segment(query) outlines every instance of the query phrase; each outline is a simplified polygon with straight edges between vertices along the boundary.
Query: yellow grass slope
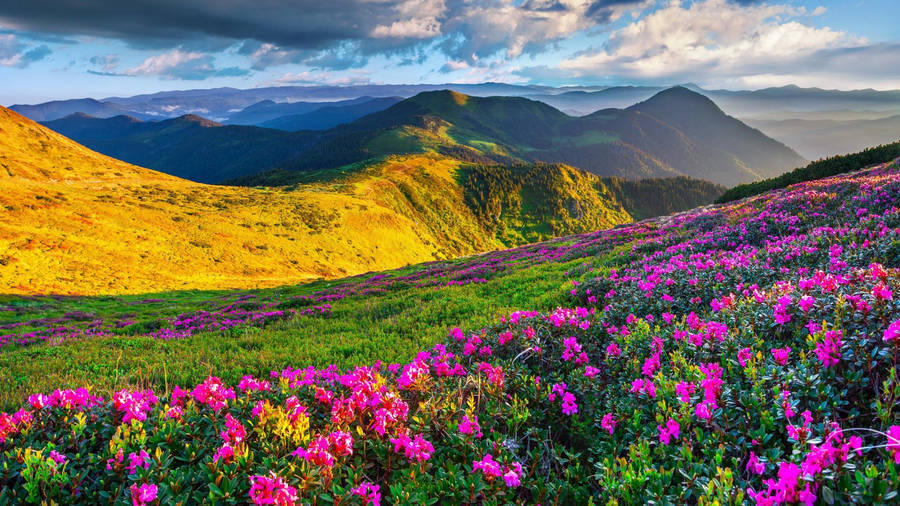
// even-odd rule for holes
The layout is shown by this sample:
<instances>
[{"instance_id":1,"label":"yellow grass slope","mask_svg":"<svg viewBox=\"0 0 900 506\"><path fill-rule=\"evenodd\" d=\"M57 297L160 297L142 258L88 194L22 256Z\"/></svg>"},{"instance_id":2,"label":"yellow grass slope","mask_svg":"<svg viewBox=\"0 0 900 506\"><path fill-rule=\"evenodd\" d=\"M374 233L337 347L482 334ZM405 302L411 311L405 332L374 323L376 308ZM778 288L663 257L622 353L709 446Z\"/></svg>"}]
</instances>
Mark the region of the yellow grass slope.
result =
<instances>
[{"instance_id":1,"label":"yellow grass slope","mask_svg":"<svg viewBox=\"0 0 900 506\"><path fill-rule=\"evenodd\" d=\"M116 294L181 289L215 289L261 287L379 270L497 247L494 239L483 239L473 217L445 214L432 223L441 206L426 209L430 202L411 202L407 196L420 194L402 189L418 177L428 177L427 165L407 166L396 183L384 177L330 185L307 185L291 191L201 185L141 168L98 154L0 106L0 293ZM448 174L452 167L436 166L437 174ZM434 198L455 199L459 191ZM439 175L436 179L452 186L450 178ZM439 164L440 160L424 158L421 162Z\"/></svg>"}]
</instances>

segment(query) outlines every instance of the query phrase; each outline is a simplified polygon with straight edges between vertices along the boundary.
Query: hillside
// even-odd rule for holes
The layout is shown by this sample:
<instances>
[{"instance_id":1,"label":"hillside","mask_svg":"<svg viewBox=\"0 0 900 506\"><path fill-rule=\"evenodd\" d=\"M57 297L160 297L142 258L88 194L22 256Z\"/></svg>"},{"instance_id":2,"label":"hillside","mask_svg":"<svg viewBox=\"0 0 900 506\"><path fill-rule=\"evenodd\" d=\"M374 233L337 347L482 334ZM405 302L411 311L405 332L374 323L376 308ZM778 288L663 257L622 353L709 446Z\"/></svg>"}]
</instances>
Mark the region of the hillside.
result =
<instances>
[{"instance_id":1,"label":"hillside","mask_svg":"<svg viewBox=\"0 0 900 506\"><path fill-rule=\"evenodd\" d=\"M325 133L321 143L313 146L295 161L282 164L283 168L297 170L319 169L343 165L367 158L400 153L436 152L467 161L507 163L518 161L538 161L566 163L602 176L614 176L636 179L654 177L688 176L727 185L733 185L779 174L805 162L795 152L725 114L703 96L683 88L674 88L659 93L647 101L627 109L605 109L583 117L571 117L541 102L515 97L474 97L451 91L425 92L403 101L391 107ZM704 125L694 125L690 119L698 117Z\"/></svg>"},{"instance_id":2,"label":"hillside","mask_svg":"<svg viewBox=\"0 0 900 506\"><path fill-rule=\"evenodd\" d=\"M174 292L118 297L4 297L0 303L0 420L0 503L21 503L31 495L49 503L129 502L146 483L160 503L265 503L274 493L286 504L517 504L894 504L899 490L900 424L898 367L900 343L900 159L845 174L806 182L731 203L501 251L331 281L263 290L206 293ZM31 481L35 468L55 481Z\"/></svg>"},{"instance_id":3,"label":"hillside","mask_svg":"<svg viewBox=\"0 0 900 506\"><path fill-rule=\"evenodd\" d=\"M102 119L80 114L44 123L45 126L90 148L112 157L196 182L216 183L226 179L243 176L274 167L284 160L295 157L316 140L316 136L248 126L224 125L192 115L161 121L140 121L125 115Z\"/></svg>"},{"instance_id":4,"label":"hillside","mask_svg":"<svg viewBox=\"0 0 900 506\"><path fill-rule=\"evenodd\" d=\"M330 105L326 105L312 111L301 114L292 114L280 116L261 123L258 126L288 131L311 130L326 130L342 124L351 122L369 114L386 109L403 99L396 97L375 98L363 97L363 99Z\"/></svg>"},{"instance_id":5,"label":"hillside","mask_svg":"<svg viewBox=\"0 0 900 506\"><path fill-rule=\"evenodd\" d=\"M542 193L523 193L516 205L506 205L502 218L506 232L501 234L480 217L464 196L472 189L463 182L468 165L436 154L394 157L341 172L332 171L291 188L259 189L202 185L141 168L99 154L4 108L0 117L0 204L7 210L0 218L0 281L12 293L128 293L165 289L216 289L280 285L309 279L331 278L429 260L437 260L632 221L628 211L599 185L595 177L569 167L545 166L532 174L541 177ZM703 198L711 202L722 190L712 186ZM193 126L214 131L226 126Z\"/></svg>"}]
</instances>

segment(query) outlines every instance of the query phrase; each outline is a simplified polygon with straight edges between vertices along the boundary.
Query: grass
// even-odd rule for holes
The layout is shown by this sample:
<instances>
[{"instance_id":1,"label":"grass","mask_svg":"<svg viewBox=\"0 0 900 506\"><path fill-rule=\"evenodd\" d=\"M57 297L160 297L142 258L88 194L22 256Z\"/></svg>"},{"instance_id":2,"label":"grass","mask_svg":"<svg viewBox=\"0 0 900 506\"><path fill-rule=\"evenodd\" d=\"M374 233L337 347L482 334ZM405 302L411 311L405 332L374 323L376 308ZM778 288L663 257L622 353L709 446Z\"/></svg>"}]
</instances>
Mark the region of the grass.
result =
<instances>
[{"instance_id":1,"label":"grass","mask_svg":"<svg viewBox=\"0 0 900 506\"><path fill-rule=\"evenodd\" d=\"M371 363L378 359L389 362L409 360L417 350L425 349L445 338L451 326L475 329L503 315L526 307L548 311L563 303L566 289L565 272L581 267L583 258L567 262L538 264L509 271L484 283L440 288L407 288L381 295L351 296L336 303L329 318L300 317L261 328L247 327L221 332L199 333L185 340L167 341L127 335L67 342L58 346L40 345L0 351L0 409L11 409L30 393L66 386L90 386L92 391L106 395L122 387L149 387L166 392L176 385L195 384L214 371L233 382L245 374L264 375L270 370L311 365L322 366L334 363L344 367ZM283 300L326 288L336 282L319 282L306 285L264 290L232 292L172 292L140 297L7 298L5 305L22 308L19 319L29 316L54 317L80 310L111 320L125 316L149 321L252 294L262 299ZM391 273L397 277L416 271L413 267ZM163 301L133 305L146 298Z\"/></svg>"}]
</instances>

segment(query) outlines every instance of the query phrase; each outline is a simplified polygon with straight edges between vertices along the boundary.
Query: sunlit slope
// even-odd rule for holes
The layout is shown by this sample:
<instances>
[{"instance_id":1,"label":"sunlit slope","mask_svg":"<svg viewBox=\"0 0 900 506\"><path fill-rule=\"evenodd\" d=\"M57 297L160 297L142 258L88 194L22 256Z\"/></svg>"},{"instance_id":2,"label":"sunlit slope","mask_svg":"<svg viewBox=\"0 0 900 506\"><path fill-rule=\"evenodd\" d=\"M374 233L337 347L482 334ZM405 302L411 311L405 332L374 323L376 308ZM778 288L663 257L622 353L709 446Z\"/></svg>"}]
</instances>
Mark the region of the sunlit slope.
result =
<instances>
[{"instance_id":1,"label":"sunlit slope","mask_svg":"<svg viewBox=\"0 0 900 506\"><path fill-rule=\"evenodd\" d=\"M311 185L294 191L265 190L199 185L99 155L8 110L0 109L0 268L0 293L122 293L184 288L232 288L276 285L321 277L333 277L434 259L496 245L491 241L480 241L473 234L453 238L458 247L448 247L412 220L366 196Z\"/></svg>"},{"instance_id":2,"label":"sunlit slope","mask_svg":"<svg viewBox=\"0 0 900 506\"><path fill-rule=\"evenodd\" d=\"M0 109L0 258L0 293L118 294L183 289L218 289L274 286L321 278L332 278L485 251L612 226L648 216L642 203L649 199L670 204L653 210L661 214L710 202L725 190L710 183L687 179L646 180L644 190L559 164L527 164L508 167L482 166L434 153L395 156L312 174L290 187L260 188L202 185L118 161L90 150L8 110ZM666 199L665 194L690 195L685 201Z\"/></svg>"}]
</instances>

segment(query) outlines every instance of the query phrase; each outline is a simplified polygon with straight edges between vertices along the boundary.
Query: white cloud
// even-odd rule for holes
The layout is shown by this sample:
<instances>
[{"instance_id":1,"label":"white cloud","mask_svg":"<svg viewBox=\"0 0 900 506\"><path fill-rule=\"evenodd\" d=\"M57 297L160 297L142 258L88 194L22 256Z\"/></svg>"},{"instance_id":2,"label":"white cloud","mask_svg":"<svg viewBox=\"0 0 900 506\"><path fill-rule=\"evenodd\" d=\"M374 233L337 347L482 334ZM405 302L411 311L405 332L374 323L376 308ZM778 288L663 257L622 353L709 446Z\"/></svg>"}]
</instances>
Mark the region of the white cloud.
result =
<instances>
[{"instance_id":1,"label":"white cloud","mask_svg":"<svg viewBox=\"0 0 900 506\"><path fill-rule=\"evenodd\" d=\"M147 75L166 76L188 64L194 63L198 63L202 66L209 65L209 62L200 62L197 60L206 60L208 57L202 53L196 52L186 52L179 49L166 53L146 58L139 66L126 70L123 74L130 75Z\"/></svg>"},{"instance_id":2,"label":"white cloud","mask_svg":"<svg viewBox=\"0 0 900 506\"><path fill-rule=\"evenodd\" d=\"M371 84L372 82L369 76L370 71L360 70L354 70L344 73L340 73L326 70L324 71L307 71L287 73L273 80L259 84L263 86L294 85L322 85L345 86Z\"/></svg>"},{"instance_id":3,"label":"white cloud","mask_svg":"<svg viewBox=\"0 0 900 506\"><path fill-rule=\"evenodd\" d=\"M790 18L803 14L803 10L784 5L741 5L723 0L705 0L687 6L676 0L611 34L607 43L602 49L584 52L561 62L558 67L576 76L613 76L640 80L668 79L679 80L714 75L719 79L739 77L754 69L764 69L769 63L801 59L824 49L860 45L866 41L837 30L809 26Z\"/></svg>"},{"instance_id":4,"label":"white cloud","mask_svg":"<svg viewBox=\"0 0 900 506\"><path fill-rule=\"evenodd\" d=\"M33 46L29 46L20 41L16 35L0 33L0 66L5 67L13 67L24 68L32 63L43 59L52 53L49 47L45 45Z\"/></svg>"},{"instance_id":5,"label":"white cloud","mask_svg":"<svg viewBox=\"0 0 900 506\"><path fill-rule=\"evenodd\" d=\"M139 65L114 75L137 76L157 76L167 79L202 80L210 77L223 76L229 77L247 75L250 71L236 67L218 68L214 65L214 56L198 52L186 51L179 48L169 52L152 56L147 58Z\"/></svg>"}]
</instances>

